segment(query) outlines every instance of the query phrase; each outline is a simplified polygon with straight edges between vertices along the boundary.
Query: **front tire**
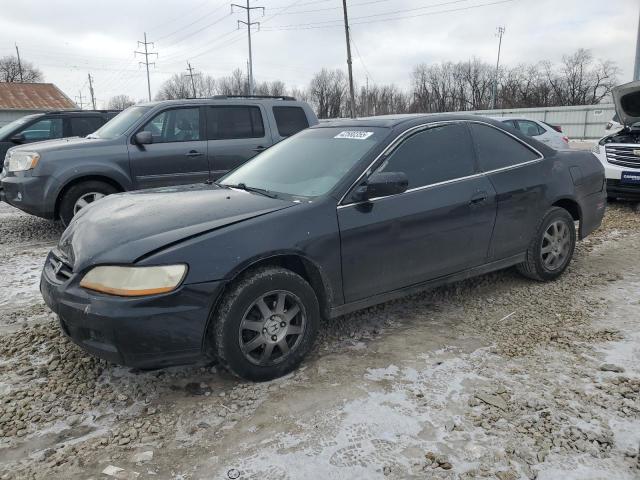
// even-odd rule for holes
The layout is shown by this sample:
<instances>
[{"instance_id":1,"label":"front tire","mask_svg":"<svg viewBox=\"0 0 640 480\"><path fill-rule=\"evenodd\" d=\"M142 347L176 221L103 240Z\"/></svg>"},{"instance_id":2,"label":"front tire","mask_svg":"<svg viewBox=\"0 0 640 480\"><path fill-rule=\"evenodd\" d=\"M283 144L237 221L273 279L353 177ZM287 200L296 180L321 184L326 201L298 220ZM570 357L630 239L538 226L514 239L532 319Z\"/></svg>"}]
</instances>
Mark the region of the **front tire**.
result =
<instances>
[{"instance_id":1,"label":"front tire","mask_svg":"<svg viewBox=\"0 0 640 480\"><path fill-rule=\"evenodd\" d=\"M571 261L576 246L576 234L574 220L570 213L561 207L554 207L548 210L539 226L537 231L527 250L525 261L517 266L518 271L526 277L540 281L552 281L559 277L565 270Z\"/></svg>"},{"instance_id":2,"label":"front tire","mask_svg":"<svg viewBox=\"0 0 640 480\"><path fill-rule=\"evenodd\" d=\"M296 369L313 346L320 322L319 306L315 292L304 279L292 271L278 267L263 267L244 275L233 284L223 298L214 318L210 333L214 354L222 366L238 377L252 381L265 381L280 377Z\"/></svg>"},{"instance_id":3,"label":"front tire","mask_svg":"<svg viewBox=\"0 0 640 480\"><path fill-rule=\"evenodd\" d=\"M68 226L72 219L81 209L98 200L106 196L117 192L117 189L107 183L99 181L85 181L72 186L64 193L60 203L59 216L64 226Z\"/></svg>"}]
</instances>

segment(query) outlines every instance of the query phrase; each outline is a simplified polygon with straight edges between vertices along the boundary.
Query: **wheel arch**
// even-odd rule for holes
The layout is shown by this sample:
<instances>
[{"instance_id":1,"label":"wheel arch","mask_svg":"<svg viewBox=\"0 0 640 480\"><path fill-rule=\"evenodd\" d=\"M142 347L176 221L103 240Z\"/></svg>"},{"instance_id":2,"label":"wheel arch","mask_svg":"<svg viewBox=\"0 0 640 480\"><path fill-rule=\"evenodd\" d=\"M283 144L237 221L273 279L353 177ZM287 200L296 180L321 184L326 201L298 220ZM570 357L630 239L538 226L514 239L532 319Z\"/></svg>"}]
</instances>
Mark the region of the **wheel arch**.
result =
<instances>
[{"instance_id":1,"label":"wheel arch","mask_svg":"<svg viewBox=\"0 0 640 480\"><path fill-rule=\"evenodd\" d=\"M326 276L315 262L299 252L278 252L265 257L255 258L243 263L231 272L225 280L225 285L213 302L204 332L202 348L204 352L208 351L209 333L212 323L222 299L228 290L229 285L233 284L238 278L247 273L258 268L268 266L285 268L298 274L310 284L317 296L321 314L323 318L328 318L334 298L332 289Z\"/></svg>"},{"instance_id":2,"label":"wheel arch","mask_svg":"<svg viewBox=\"0 0 640 480\"><path fill-rule=\"evenodd\" d=\"M571 215L574 220L579 222L579 238L582 239L582 210L580 205L574 198L568 197L564 197L556 200L552 205L552 207L559 207L565 209Z\"/></svg>"},{"instance_id":3,"label":"wheel arch","mask_svg":"<svg viewBox=\"0 0 640 480\"><path fill-rule=\"evenodd\" d=\"M59 211L62 198L70 188L81 183L89 181L100 181L109 184L118 190L118 192L122 192L126 190L120 183L111 177L104 175L96 174L98 175L85 175L74 178L70 180L61 188L56 197L54 212L55 218L59 218Z\"/></svg>"}]
</instances>

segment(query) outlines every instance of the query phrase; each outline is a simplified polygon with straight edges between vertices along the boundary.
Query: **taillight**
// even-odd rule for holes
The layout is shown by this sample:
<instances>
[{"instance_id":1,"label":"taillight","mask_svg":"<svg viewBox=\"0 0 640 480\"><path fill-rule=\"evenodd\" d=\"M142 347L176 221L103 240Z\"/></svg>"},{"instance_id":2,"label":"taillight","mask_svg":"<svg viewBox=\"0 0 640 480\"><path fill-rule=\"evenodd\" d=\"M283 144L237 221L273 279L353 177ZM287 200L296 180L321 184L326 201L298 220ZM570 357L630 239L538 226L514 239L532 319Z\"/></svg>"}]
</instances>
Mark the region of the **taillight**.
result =
<instances>
[{"instance_id":1,"label":"taillight","mask_svg":"<svg viewBox=\"0 0 640 480\"><path fill-rule=\"evenodd\" d=\"M564 142L568 144L569 142L569 138L567 136L563 136L562 138Z\"/></svg>"}]
</instances>

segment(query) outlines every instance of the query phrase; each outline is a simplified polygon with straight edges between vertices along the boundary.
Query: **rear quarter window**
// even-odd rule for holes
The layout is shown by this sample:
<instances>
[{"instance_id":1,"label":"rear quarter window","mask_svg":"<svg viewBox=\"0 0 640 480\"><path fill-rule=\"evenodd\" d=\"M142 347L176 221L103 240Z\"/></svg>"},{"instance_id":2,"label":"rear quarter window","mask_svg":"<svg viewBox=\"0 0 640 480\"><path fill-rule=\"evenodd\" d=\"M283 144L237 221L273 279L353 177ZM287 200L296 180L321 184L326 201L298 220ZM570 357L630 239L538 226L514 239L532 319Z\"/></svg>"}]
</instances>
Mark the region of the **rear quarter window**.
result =
<instances>
[{"instance_id":1,"label":"rear quarter window","mask_svg":"<svg viewBox=\"0 0 640 480\"><path fill-rule=\"evenodd\" d=\"M513 166L540 158L540 155L522 143L506 133L496 128L487 125L476 123L470 124L477 150L480 167L483 171L489 171L507 167Z\"/></svg>"},{"instance_id":2,"label":"rear quarter window","mask_svg":"<svg viewBox=\"0 0 640 480\"><path fill-rule=\"evenodd\" d=\"M283 137L288 137L304 129L309 127L308 119L304 111L301 107L289 107L278 106L273 108L273 112L279 134Z\"/></svg>"}]
</instances>

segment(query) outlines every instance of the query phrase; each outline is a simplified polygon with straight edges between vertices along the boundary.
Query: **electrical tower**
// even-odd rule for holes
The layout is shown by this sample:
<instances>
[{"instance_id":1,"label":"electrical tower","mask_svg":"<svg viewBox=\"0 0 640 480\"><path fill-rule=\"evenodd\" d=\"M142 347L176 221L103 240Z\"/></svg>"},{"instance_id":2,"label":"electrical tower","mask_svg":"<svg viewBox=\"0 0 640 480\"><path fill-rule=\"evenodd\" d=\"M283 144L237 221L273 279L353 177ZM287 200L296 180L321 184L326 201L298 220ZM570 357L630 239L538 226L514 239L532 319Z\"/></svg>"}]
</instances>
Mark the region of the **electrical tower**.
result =
<instances>
[{"instance_id":1,"label":"electrical tower","mask_svg":"<svg viewBox=\"0 0 640 480\"><path fill-rule=\"evenodd\" d=\"M499 67L501 48L502 39L505 32L505 26L500 26L497 30L496 36L499 37L499 45L497 59L495 74L493 85L491 100L490 109L494 109L495 107L497 96L497 88L499 71Z\"/></svg>"},{"instance_id":2,"label":"electrical tower","mask_svg":"<svg viewBox=\"0 0 640 480\"><path fill-rule=\"evenodd\" d=\"M187 70L189 73L184 75L190 77L192 87L193 97L193 99L197 97L196 93L196 89L195 85L194 76L197 76L201 74L197 73L193 73L193 69L188 60L187 63Z\"/></svg>"},{"instance_id":3,"label":"electrical tower","mask_svg":"<svg viewBox=\"0 0 640 480\"><path fill-rule=\"evenodd\" d=\"M355 94L354 89L353 75L352 68L352 62L350 42L350 34L348 20L347 5L346 0L343 0L343 4L344 22L346 39L347 53L348 74L349 78L350 98L350 102L351 118L355 118L356 116Z\"/></svg>"},{"instance_id":4,"label":"electrical tower","mask_svg":"<svg viewBox=\"0 0 640 480\"><path fill-rule=\"evenodd\" d=\"M79 96L76 96L76 102L79 106L82 111L83 109L86 104L83 100L82 90L79 91Z\"/></svg>"},{"instance_id":5,"label":"electrical tower","mask_svg":"<svg viewBox=\"0 0 640 480\"><path fill-rule=\"evenodd\" d=\"M247 21L237 20L239 29L241 24L247 25L248 39L249 61L249 77L248 81L249 89L249 95L253 95L254 89L254 82L253 69L252 54L251 31L251 26L256 25L260 26L260 22L251 22L251 11L261 9L264 17L265 7L250 7L250 0L246 0L246 6L235 4L231 4L231 9L233 13L233 6L245 10L247 15Z\"/></svg>"},{"instance_id":6,"label":"electrical tower","mask_svg":"<svg viewBox=\"0 0 640 480\"><path fill-rule=\"evenodd\" d=\"M89 72L88 77L89 88L91 99L91 103L94 111L95 109L96 111L96 104L93 86L93 79L90 73Z\"/></svg>"},{"instance_id":7,"label":"electrical tower","mask_svg":"<svg viewBox=\"0 0 640 480\"><path fill-rule=\"evenodd\" d=\"M134 55L139 54L144 55L145 59L143 62L139 62L139 66L143 64L146 66L146 70L148 89L148 98L150 102L151 100L150 78L149 69L149 65L153 65L155 68L155 62L149 62L149 56L155 55L157 58L158 54L154 52L149 52L148 49L149 45L155 49L153 42L148 42L147 40L146 31L144 34L144 41L138 41L138 47L144 46L144 51L134 51Z\"/></svg>"}]
</instances>

